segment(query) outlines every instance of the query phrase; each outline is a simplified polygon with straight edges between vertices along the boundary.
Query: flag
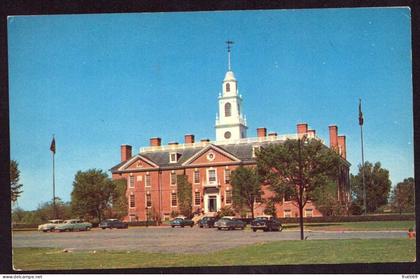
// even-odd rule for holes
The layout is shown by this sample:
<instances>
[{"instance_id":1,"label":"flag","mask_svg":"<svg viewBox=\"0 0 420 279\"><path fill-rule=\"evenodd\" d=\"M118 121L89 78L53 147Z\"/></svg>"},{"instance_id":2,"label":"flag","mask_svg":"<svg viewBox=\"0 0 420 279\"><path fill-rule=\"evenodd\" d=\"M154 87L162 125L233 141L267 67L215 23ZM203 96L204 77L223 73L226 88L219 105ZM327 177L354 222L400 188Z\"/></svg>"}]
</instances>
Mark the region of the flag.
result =
<instances>
[{"instance_id":1,"label":"flag","mask_svg":"<svg viewBox=\"0 0 420 279\"><path fill-rule=\"evenodd\" d=\"M55 138L53 137L50 147L50 150L55 154L56 151Z\"/></svg>"},{"instance_id":2,"label":"flag","mask_svg":"<svg viewBox=\"0 0 420 279\"><path fill-rule=\"evenodd\" d=\"M361 99L359 99L359 125L362 126L364 121L363 116L362 110L361 107Z\"/></svg>"}]
</instances>

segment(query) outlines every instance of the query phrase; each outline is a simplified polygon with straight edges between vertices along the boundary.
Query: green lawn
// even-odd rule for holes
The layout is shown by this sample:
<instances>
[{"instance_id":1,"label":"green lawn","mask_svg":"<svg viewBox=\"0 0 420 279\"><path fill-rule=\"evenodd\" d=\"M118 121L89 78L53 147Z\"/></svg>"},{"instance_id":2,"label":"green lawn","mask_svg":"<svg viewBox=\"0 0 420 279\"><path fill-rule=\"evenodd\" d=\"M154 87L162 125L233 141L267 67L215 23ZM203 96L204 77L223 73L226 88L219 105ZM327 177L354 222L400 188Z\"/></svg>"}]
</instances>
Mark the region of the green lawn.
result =
<instances>
[{"instance_id":1,"label":"green lawn","mask_svg":"<svg viewBox=\"0 0 420 279\"><path fill-rule=\"evenodd\" d=\"M414 227L416 221L370 221L366 222L352 222L330 223L304 223L305 230L332 230L330 231L339 230L359 231L374 230L401 230L408 231L409 227ZM287 230L295 229L299 229L299 224L284 224L284 228Z\"/></svg>"},{"instance_id":2,"label":"green lawn","mask_svg":"<svg viewBox=\"0 0 420 279\"><path fill-rule=\"evenodd\" d=\"M85 269L118 268L172 267L209 266L248 265L316 264L331 263L367 263L390 262L412 262L415 257L415 240L409 239L374 239L364 240L356 239L354 240L331 240L281 241L251 245L207 254L178 254L156 253L146 253L138 251L99 251L95 253L88 251L77 251L64 253L61 249L37 248L15 248L13 261L16 269L31 270L42 269L46 270L63 269Z\"/></svg>"}]
</instances>

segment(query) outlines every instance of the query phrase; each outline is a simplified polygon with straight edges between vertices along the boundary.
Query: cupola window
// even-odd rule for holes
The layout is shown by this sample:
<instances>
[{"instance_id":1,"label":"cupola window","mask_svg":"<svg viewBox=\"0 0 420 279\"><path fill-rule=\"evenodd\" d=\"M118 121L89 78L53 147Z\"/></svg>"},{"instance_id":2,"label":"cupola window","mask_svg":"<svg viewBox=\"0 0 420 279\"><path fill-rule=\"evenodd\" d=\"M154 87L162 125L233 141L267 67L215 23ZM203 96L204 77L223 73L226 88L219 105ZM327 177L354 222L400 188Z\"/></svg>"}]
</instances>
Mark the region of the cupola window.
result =
<instances>
[{"instance_id":1,"label":"cupola window","mask_svg":"<svg viewBox=\"0 0 420 279\"><path fill-rule=\"evenodd\" d=\"M227 117L231 116L231 105L230 103L226 103L225 106L225 117Z\"/></svg>"}]
</instances>

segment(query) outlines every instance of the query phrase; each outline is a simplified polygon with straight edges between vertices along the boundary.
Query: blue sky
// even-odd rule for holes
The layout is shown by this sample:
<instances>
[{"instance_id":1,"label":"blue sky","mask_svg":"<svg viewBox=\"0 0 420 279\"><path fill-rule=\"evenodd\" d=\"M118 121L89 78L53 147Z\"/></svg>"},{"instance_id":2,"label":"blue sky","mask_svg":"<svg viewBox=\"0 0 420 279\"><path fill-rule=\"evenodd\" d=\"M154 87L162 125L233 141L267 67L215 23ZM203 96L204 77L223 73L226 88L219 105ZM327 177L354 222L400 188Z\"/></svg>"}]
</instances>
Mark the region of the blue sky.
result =
<instances>
[{"instance_id":1,"label":"blue sky","mask_svg":"<svg viewBox=\"0 0 420 279\"><path fill-rule=\"evenodd\" d=\"M232 64L244 102L243 110L247 117L249 137L256 136L256 127L263 127L281 134L295 133L297 123L307 122L328 145L328 124L338 124L340 134L346 135L348 160L352 165L351 172L355 173L360 162L360 129L358 125L358 97L363 99L365 146L365 159L372 162L380 161L389 172L393 184L413 175L413 142L410 9L405 8L372 8L368 9L280 10L219 12L111 14L85 15L27 16L10 17L8 21L11 157L19 162L24 191L17 204L24 209L35 209L41 203L52 199L52 155L49 149L53 133L56 139L56 195L69 202L74 176L77 171L93 168L108 170L120 161L120 144L131 144L136 153L140 147L149 145L149 137L160 136L164 144L173 141L183 142L183 134L194 133L197 139L206 138L215 139L214 122L218 107L217 98L227 66L226 39L233 39Z\"/></svg>"}]
</instances>

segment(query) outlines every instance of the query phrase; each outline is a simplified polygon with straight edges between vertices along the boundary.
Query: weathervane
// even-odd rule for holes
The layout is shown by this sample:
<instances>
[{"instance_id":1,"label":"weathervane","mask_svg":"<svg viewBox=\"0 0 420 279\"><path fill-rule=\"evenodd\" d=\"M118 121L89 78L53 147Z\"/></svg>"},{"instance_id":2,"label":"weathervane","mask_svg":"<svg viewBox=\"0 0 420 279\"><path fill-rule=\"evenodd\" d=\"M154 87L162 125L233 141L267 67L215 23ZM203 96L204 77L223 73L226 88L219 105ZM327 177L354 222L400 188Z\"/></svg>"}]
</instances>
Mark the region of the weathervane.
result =
<instances>
[{"instance_id":1,"label":"weathervane","mask_svg":"<svg viewBox=\"0 0 420 279\"><path fill-rule=\"evenodd\" d=\"M234 42L229 40L227 41L226 41L228 53L228 71L231 71L231 45L235 44L234 43Z\"/></svg>"}]
</instances>

